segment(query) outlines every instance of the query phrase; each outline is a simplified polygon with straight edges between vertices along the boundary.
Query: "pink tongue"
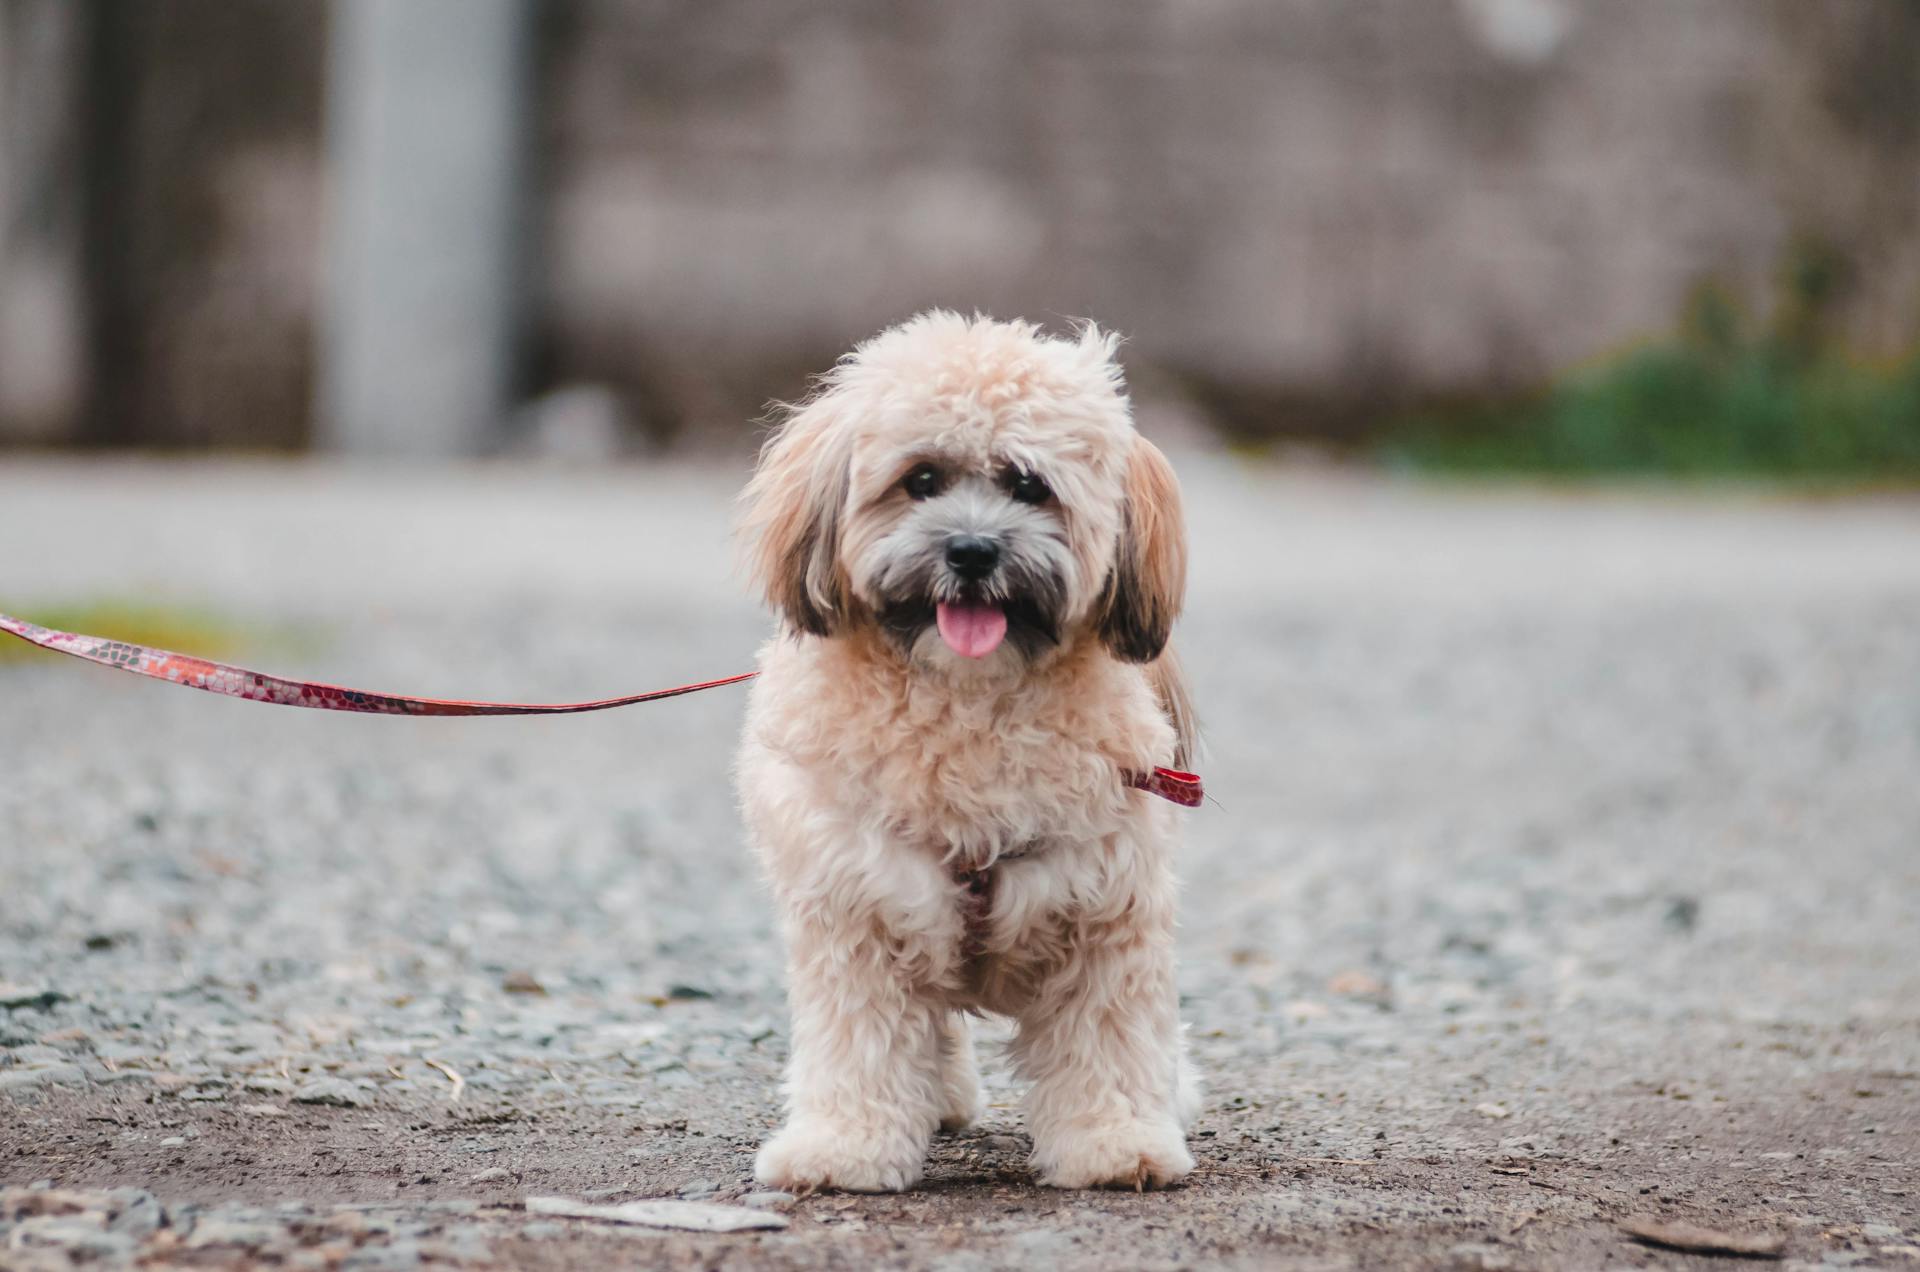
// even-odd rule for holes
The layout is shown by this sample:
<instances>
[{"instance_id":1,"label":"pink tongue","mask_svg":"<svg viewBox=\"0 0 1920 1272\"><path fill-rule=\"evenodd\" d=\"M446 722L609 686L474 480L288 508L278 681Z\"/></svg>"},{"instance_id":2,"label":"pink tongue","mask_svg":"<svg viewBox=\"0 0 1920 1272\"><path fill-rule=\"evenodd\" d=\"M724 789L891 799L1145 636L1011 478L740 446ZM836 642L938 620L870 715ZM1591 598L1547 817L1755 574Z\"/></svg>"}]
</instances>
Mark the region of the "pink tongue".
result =
<instances>
[{"instance_id":1,"label":"pink tongue","mask_svg":"<svg viewBox=\"0 0 1920 1272\"><path fill-rule=\"evenodd\" d=\"M1006 633L1007 623L1004 611L998 606L979 603L941 603L936 606L937 627L944 641L956 653L969 658L985 657L1000 645Z\"/></svg>"}]
</instances>

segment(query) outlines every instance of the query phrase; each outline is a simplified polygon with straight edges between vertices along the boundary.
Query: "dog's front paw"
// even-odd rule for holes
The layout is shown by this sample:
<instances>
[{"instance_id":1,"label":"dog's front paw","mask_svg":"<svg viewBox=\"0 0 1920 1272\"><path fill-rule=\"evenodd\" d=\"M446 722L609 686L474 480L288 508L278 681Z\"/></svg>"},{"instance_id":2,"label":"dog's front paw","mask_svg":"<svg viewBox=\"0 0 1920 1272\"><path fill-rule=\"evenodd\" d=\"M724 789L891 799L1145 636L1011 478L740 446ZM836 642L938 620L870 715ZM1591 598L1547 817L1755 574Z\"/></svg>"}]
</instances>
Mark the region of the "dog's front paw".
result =
<instances>
[{"instance_id":1,"label":"dog's front paw","mask_svg":"<svg viewBox=\"0 0 1920 1272\"><path fill-rule=\"evenodd\" d=\"M1042 1184L1060 1188L1128 1188L1139 1190L1169 1186L1186 1176L1195 1164L1182 1132L1171 1120L1137 1120L1111 1123L1084 1124L1058 1130L1042 1139L1038 1136L1031 1164Z\"/></svg>"},{"instance_id":2,"label":"dog's front paw","mask_svg":"<svg viewBox=\"0 0 1920 1272\"><path fill-rule=\"evenodd\" d=\"M960 1131L978 1121L984 1112L984 1101L977 1072L970 1051L963 1057L948 1058L941 1075L939 1130L950 1133Z\"/></svg>"},{"instance_id":3,"label":"dog's front paw","mask_svg":"<svg viewBox=\"0 0 1920 1272\"><path fill-rule=\"evenodd\" d=\"M979 1120L984 1113L984 1101L976 1085L970 1090L949 1090L943 1093L943 1111L939 1120L939 1128L942 1132L953 1133L964 1130Z\"/></svg>"},{"instance_id":4,"label":"dog's front paw","mask_svg":"<svg viewBox=\"0 0 1920 1272\"><path fill-rule=\"evenodd\" d=\"M812 1119L792 1122L762 1147L756 1159L755 1176L762 1185L800 1194L827 1189L860 1192L898 1192L910 1187L922 1177L925 1147L905 1135Z\"/></svg>"}]
</instances>

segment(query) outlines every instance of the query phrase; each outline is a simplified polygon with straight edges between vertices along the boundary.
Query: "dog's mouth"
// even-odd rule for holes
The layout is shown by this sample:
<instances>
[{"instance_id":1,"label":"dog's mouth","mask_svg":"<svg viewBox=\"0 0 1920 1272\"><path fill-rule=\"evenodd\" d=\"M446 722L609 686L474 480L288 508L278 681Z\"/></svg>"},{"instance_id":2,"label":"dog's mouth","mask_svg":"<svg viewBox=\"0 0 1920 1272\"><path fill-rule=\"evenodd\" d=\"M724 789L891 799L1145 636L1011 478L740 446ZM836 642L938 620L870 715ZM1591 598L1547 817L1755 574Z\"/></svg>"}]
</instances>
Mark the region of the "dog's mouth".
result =
<instances>
[{"instance_id":1,"label":"dog's mouth","mask_svg":"<svg viewBox=\"0 0 1920 1272\"><path fill-rule=\"evenodd\" d=\"M1008 643L1030 658L1059 641L1056 625L1048 610L1031 598L1018 595L994 599L971 590L961 595L938 601L929 598L896 601L881 608L879 616L884 629L905 649L910 649L929 625L935 627L943 643L955 654L968 659L984 659Z\"/></svg>"},{"instance_id":2,"label":"dog's mouth","mask_svg":"<svg viewBox=\"0 0 1920 1272\"><path fill-rule=\"evenodd\" d=\"M1008 628L1008 617L1004 607L995 602L969 599L937 602L935 608L936 625L941 638L954 653L964 657L978 659L991 654L1004 641Z\"/></svg>"}]
</instances>

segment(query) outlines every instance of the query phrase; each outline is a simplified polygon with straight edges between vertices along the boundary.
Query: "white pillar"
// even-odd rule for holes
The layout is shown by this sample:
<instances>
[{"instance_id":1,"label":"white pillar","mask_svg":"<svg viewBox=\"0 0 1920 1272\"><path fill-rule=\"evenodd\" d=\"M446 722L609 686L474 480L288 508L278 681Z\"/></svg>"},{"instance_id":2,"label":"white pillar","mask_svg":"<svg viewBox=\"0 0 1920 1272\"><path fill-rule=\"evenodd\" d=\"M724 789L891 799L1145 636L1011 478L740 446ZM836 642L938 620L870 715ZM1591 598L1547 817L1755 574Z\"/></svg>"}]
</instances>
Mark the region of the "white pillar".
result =
<instances>
[{"instance_id":1,"label":"white pillar","mask_svg":"<svg viewBox=\"0 0 1920 1272\"><path fill-rule=\"evenodd\" d=\"M83 410L83 285L81 256L82 186L79 150L85 20L80 8L68 0L8 0L0 5L0 439L48 442L71 440L79 432Z\"/></svg>"},{"instance_id":2,"label":"white pillar","mask_svg":"<svg viewBox=\"0 0 1920 1272\"><path fill-rule=\"evenodd\" d=\"M334 0L328 71L328 225L317 381L317 443L324 448L360 453L451 455L479 453L497 441L513 383L521 292L522 164L530 72L531 0Z\"/></svg>"}]
</instances>

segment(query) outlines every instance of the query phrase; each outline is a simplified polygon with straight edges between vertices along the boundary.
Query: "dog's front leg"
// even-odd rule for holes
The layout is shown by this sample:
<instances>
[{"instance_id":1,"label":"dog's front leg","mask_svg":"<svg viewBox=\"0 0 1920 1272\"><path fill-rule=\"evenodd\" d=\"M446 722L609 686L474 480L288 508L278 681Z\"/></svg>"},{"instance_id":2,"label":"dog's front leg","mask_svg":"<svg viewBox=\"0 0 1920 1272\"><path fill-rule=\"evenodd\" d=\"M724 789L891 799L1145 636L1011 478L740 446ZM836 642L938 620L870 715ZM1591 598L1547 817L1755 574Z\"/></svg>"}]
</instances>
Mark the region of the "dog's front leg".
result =
<instances>
[{"instance_id":1,"label":"dog's front leg","mask_svg":"<svg viewBox=\"0 0 1920 1272\"><path fill-rule=\"evenodd\" d=\"M1032 1166L1043 1184L1064 1188L1165 1186L1183 1178L1194 1165L1183 1130L1198 1096L1186 1068L1174 980L1174 884L1163 871L1151 870L1091 914L1070 919L1069 952L1020 1016L1014 1055L1033 1084L1029 1097L1029 1126L1034 1142Z\"/></svg>"},{"instance_id":2,"label":"dog's front leg","mask_svg":"<svg viewBox=\"0 0 1920 1272\"><path fill-rule=\"evenodd\" d=\"M765 1185L800 1192L829 1188L863 1192L901 1191L918 1181L941 1106L938 1073L927 1060L939 1053L939 1011L907 983L898 951L877 926L845 915L815 914L790 921L788 933L792 1048L787 1077L788 1122L760 1151L755 1176Z\"/></svg>"}]
</instances>

